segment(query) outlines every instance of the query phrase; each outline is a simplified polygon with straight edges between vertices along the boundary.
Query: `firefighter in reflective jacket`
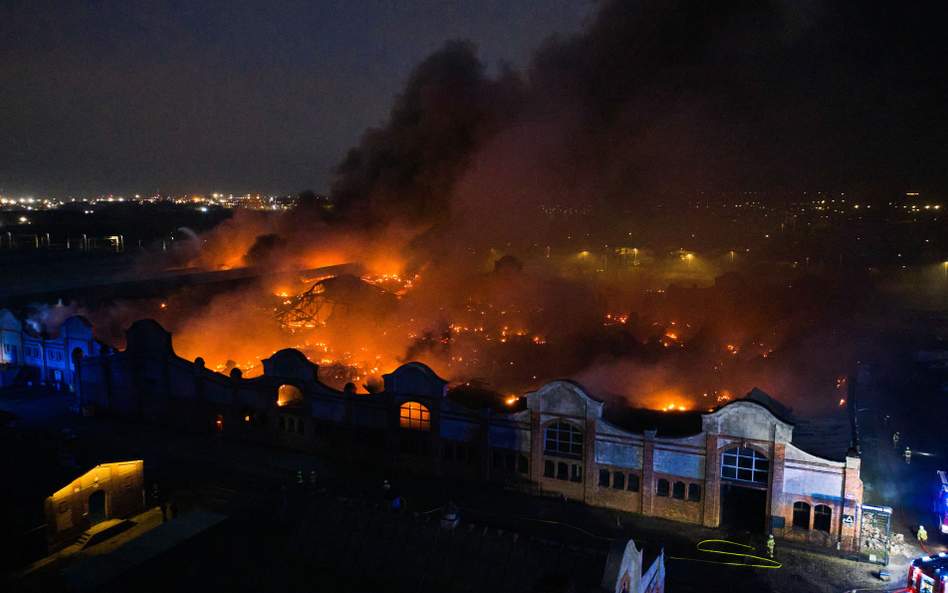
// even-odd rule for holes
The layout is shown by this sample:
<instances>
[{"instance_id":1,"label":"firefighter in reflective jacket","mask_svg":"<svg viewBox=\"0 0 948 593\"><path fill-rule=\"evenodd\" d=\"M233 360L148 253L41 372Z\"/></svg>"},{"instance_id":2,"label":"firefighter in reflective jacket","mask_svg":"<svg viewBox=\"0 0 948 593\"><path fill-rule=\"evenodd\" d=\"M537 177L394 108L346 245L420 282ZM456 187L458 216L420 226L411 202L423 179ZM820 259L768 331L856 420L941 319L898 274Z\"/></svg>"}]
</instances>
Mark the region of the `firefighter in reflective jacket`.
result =
<instances>
[{"instance_id":1,"label":"firefighter in reflective jacket","mask_svg":"<svg viewBox=\"0 0 948 593\"><path fill-rule=\"evenodd\" d=\"M923 544L927 541L927 533L923 525L920 525L918 531L917 535L917 539Z\"/></svg>"},{"instance_id":2,"label":"firefighter in reflective jacket","mask_svg":"<svg viewBox=\"0 0 948 593\"><path fill-rule=\"evenodd\" d=\"M898 431L896 431L893 435L892 439L893 443L893 448L897 450L899 442L900 435Z\"/></svg>"},{"instance_id":3,"label":"firefighter in reflective jacket","mask_svg":"<svg viewBox=\"0 0 948 593\"><path fill-rule=\"evenodd\" d=\"M769 558L773 559L774 555L775 541L772 533L767 540L767 550Z\"/></svg>"},{"instance_id":4,"label":"firefighter in reflective jacket","mask_svg":"<svg viewBox=\"0 0 948 593\"><path fill-rule=\"evenodd\" d=\"M906 447L904 453L904 457L906 464L910 464L911 462L911 452L909 447Z\"/></svg>"}]
</instances>

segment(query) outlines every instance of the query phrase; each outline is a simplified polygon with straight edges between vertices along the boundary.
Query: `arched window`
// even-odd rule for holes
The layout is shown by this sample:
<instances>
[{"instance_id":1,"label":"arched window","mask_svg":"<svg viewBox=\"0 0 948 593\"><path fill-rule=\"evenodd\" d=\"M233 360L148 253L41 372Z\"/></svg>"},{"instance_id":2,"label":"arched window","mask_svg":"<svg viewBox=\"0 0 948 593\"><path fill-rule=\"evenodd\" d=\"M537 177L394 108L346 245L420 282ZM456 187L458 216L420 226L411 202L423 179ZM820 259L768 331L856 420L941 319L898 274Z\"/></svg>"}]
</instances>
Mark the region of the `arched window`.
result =
<instances>
[{"instance_id":1,"label":"arched window","mask_svg":"<svg viewBox=\"0 0 948 593\"><path fill-rule=\"evenodd\" d=\"M400 406L400 427L428 431L430 430L430 414L427 408L419 403L415 402L406 402Z\"/></svg>"},{"instance_id":2,"label":"arched window","mask_svg":"<svg viewBox=\"0 0 948 593\"><path fill-rule=\"evenodd\" d=\"M557 467L557 479L564 480L569 480L569 467L567 463L563 462L558 462Z\"/></svg>"},{"instance_id":3,"label":"arched window","mask_svg":"<svg viewBox=\"0 0 948 593\"><path fill-rule=\"evenodd\" d=\"M721 477L732 480L762 484L766 484L768 480L769 461L763 454L749 447L740 447L728 450L722 454L722 462Z\"/></svg>"},{"instance_id":4,"label":"arched window","mask_svg":"<svg viewBox=\"0 0 948 593\"><path fill-rule=\"evenodd\" d=\"M672 498L680 500L684 500L685 496L685 486L684 482L680 481L676 481L673 485Z\"/></svg>"},{"instance_id":5,"label":"arched window","mask_svg":"<svg viewBox=\"0 0 948 593\"><path fill-rule=\"evenodd\" d=\"M627 487L628 491L633 492L639 492L639 483L640 479L637 474L628 474L628 483Z\"/></svg>"},{"instance_id":6,"label":"arched window","mask_svg":"<svg viewBox=\"0 0 948 593\"><path fill-rule=\"evenodd\" d=\"M549 460L545 460L544 465L544 477L553 478L555 471L555 465L553 461Z\"/></svg>"},{"instance_id":7,"label":"arched window","mask_svg":"<svg viewBox=\"0 0 948 593\"><path fill-rule=\"evenodd\" d=\"M668 480L664 479L659 479L657 482L656 496L668 497L669 493L670 485Z\"/></svg>"},{"instance_id":8,"label":"arched window","mask_svg":"<svg viewBox=\"0 0 948 593\"><path fill-rule=\"evenodd\" d=\"M801 529L809 529L810 523L810 505L807 503L802 501L798 501L793 504L793 527Z\"/></svg>"},{"instance_id":9,"label":"arched window","mask_svg":"<svg viewBox=\"0 0 948 593\"><path fill-rule=\"evenodd\" d=\"M292 385L281 385L278 389L278 398L277 402L279 406L295 405L302 404L303 397L300 389Z\"/></svg>"},{"instance_id":10,"label":"arched window","mask_svg":"<svg viewBox=\"0 0 948 593\"><path fill-rule=\"evenodd\" d=\"M619 490L624 490L625 486L625 475L621 472L617 471L613 473L613 488Z\"/></svg>"},{"instance_id":11,"label":"arched window","mask_svg":"<svg viewBox=\"0 0 948 593\"><path fill-rule=\"evenodd\" d=\"M551 454L573 456L578 457L582 455L582 444L583 436L581 431L572 425L567 423L558 423L546 428L545 434L545 452Z\"/></svg>"},{"instance_id":12,"label":"arched window","mask_svg":"<svg viewBox=\"0 0 948 593\"><path fill-rule=\"evenodd\" d=\"M599 472L599 486L604 487L609 487L610 479L610 471L607 469L601 469Z\"/></svg>"},{"instance_id":13,"label":"arched window","mask_svg":"<svg viewBox=\"0 0 948 593\"><path fill-rule=\"evenodd\" d=\"M689 484L688 491L688 500L691 502L700 502L701 498L701 486L698 484L691 483L693 484Z\"/></svg>"},{"instance_id":14,"label":"arched window","mask_svg":"<svg viewBox=\"0 0 948 593\"><path fill-rule=\"evenodd\" d=\"M816 505L814 509L814 521L813 528L820 531L829 532L831 528L832 510L828 505L824 505Z\"/></svg>"}]
</instances>

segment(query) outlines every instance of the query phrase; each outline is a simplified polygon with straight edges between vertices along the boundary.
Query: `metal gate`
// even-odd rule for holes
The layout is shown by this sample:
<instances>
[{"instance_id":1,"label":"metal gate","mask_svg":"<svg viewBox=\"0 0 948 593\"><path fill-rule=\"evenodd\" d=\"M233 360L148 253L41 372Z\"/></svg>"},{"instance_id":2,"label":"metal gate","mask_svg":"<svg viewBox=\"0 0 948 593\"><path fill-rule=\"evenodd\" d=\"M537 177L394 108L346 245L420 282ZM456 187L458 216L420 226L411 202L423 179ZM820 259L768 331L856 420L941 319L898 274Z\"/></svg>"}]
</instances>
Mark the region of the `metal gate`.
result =
<instances>
[{"instance_id":1,"label":"metal gate","mask_svg":"<svg viewBox=\"0 0 948 593\"><path fill-rule=\"evenodd\" d=\"M859 556L858 560L887 566L889 559L889 536L892 507L862 504L862 507L859 542Z\"/></svg>"}]
</instances>

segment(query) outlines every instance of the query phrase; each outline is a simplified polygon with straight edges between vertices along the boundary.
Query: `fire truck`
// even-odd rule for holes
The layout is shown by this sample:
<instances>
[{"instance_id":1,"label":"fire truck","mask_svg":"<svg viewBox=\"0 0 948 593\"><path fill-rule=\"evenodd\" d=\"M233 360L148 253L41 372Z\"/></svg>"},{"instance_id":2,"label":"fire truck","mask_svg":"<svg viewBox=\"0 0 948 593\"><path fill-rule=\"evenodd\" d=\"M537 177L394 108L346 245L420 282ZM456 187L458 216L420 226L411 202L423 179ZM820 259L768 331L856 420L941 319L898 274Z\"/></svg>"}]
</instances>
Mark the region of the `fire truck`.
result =
<instances>
[{"instance_id":1,"label":"fire truck","mask_svg":"<svg viewBox=\"0 0 948 593\"><path fill-rule=\"evenodd\" d=\"M907 591L914 593L948 593L948 554L941 552L936 557L924 556L913 561L908 574Z\"/></svg>"},{"instance_id":2,"label":"fire truck","mask_svg":"<svg viewBox=\"0 0 948 593\"><path fill-rule=\"evenodd\" d=\"M948 534L948 476L946 476L946 472L942 470L936 471L937 477L933 494L933 510L935 514L937 527L942 534Z\"/></svg>"}]
</instances>

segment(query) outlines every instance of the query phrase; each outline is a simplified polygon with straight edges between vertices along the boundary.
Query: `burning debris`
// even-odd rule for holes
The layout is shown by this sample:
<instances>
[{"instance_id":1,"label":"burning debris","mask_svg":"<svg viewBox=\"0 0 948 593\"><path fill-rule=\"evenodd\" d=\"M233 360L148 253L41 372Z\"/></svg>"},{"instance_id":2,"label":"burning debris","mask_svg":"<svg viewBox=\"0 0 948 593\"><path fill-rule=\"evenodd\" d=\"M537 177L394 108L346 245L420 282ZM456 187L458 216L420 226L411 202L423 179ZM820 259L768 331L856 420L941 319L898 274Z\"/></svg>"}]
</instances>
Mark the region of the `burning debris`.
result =
<instances>
[{"instance_id":1,"label":"burning debris","mask_svg":"<svg viewBox=\"0 0 948 593\"><path fill-rule=\"evenodd\" d=\"M243 210L202 237L200 251L184 264L210 271L252 265L290 271L357 261L369 272L311 279L309 287L261 287L202 300L184 293L138 315L155 317L173 332L182 355L206 357L212 368L258 374L259 360L284 347L295 347L320 366L325 381L335 386L351 382L365 385L404 361L419 360L458 385L485 376L503 393L519 393L565 376L581 381L596 394L610 394L656 410L708 409L758 385L782 398L817 393L818 405L835 407L840 394L831 388L852 357L851 338L835 331L844 329L847 307L828 302L815 317L785 278L743 277L732 250L718 267L712 254L682 248L641 218L654 192L713 187L732 171L754 128L733 120L704 117L708 105L689 94L710 84L697 67L730 43L772 52L789 24L782 4L763 3L764 25L747 29L745 7L713 3L699 10L710 18L694 18L692 4L606 2L578 37L543 45L526 74L507 71L492 78L471 44L451 42L417 66L383 126L368 131L337 168L328 208L302 207L288 214ZM752 80L753 87L714 87L717 100L759 95L759 76L738 77L751 63L722 62L718 81ZM699 169L691 150L714 139L735 144L710 151ZM621 227L622 245L598 240L592 229ZM670 227L684 226L679 212Z\"/></svg>"},{"instance_id":2,"label":"burning debris","mask_svg":"<svg viewBox=\"0 0 948 593\"><path fill-rule=\"evenodd\" d=\"M299 296L286 300L276 314L275 318L282 327L289 330L312 329L325 324L334 316L357 316L362 319L374 318L378 324L396 306L397 296L373 284L353 275L344 275L320 280Z\"/></svg>"}]
</instances>

